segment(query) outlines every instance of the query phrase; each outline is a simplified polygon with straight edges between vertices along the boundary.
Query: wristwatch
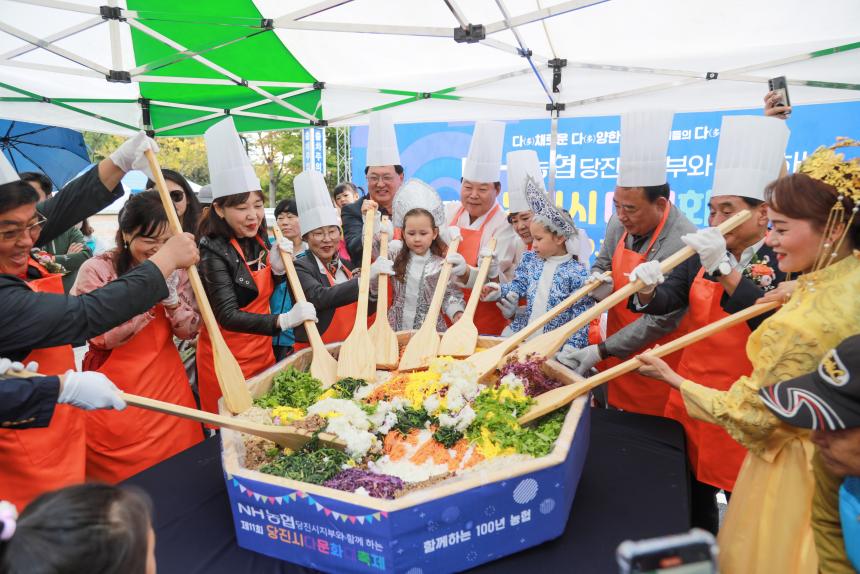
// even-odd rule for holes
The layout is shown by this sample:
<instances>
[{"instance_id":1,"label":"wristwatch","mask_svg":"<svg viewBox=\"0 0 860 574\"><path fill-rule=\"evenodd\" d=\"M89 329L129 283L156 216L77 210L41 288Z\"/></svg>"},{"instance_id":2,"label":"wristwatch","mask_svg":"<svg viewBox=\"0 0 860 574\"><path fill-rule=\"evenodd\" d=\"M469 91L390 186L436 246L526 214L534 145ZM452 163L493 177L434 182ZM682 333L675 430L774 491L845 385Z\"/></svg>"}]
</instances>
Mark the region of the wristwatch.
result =
<instances>
[{"instance_id":1,"label":"wristwatch","mask_svg":"<svg viewBox=\"0 0 860 574\"><path fill-rule=\"evenodd\" d=\"M714 277L719 277L727 275L731 273L732 267L727 255L726 255L715 270L710 273Z\"/></svg>"}]
</instances>

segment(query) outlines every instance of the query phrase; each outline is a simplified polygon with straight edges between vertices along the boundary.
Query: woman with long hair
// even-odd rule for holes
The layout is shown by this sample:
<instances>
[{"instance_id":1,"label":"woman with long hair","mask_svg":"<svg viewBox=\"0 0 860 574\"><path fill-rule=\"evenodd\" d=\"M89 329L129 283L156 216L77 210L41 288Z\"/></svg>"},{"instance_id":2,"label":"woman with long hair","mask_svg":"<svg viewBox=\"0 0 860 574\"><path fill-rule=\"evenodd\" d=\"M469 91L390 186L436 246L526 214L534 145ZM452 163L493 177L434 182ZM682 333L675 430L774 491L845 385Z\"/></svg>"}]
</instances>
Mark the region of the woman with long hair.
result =
<instances>
[{"instance_id":1,"label":"woman with long hair","mask_svg":"<svg viewBox=\"0 0 860 574\"><path fill-rule=\"evenodd\" d=\"M764 406L757 391L815 369L826 352L857 331L860 320L860 259L853 252L860 244L860 218L855 217L860 199L860 162L846 162L830 148L820 148L801 165L800 172L777 180L768 185L765 195L772 228L765 241L775 252L780 271L799 275L792 296L777 312L768 318L749 336L746 351L753 368L751 374L740 378L724 392L680 377L662 359L641 355L641 373L663 381L680 390L687 413L694 418L721 426L749 451L741 467L719 536L721 572L794 572L805 573L846 571L822 543L835 526L821 521L822 511L837 498L837 493L822 490L821 484L832 484L823 466L812 455L814 450L807 431L784 424ZM819 483L813 505L815 482Z\"/></svg>"},{"instance_id":2,"label":"woman with long hair","mask_svg":"<svg viewBox=\"0 0 860 574\"><path fill-rule=\"evenodd\" d=\"M184 367L173 340L174 336L186 340L195 337L200 327L200 319L186 271L180 269L167 278L168 296L149 310L89 341L89 350L84 359L84 369L100 371L126 392L193 408L195 403ZM203 437L200 425L187 420L142 409L133 409L122 413L99 411L87 414L87 449L86 478L117 483L199 442ZM160 197L156 191L146 191L130 197L120 212L115 249L84 262L72 291L73 296L89 293L114 281L153 256L172 235Z\"/></svg>"},{"instance_id":3,"label":"woman with long hair","mask_svg":"<svg viewBox=\"0 0 860 574\"><path fill-rule=\"evenodd\" d=\"M181 223L184 232L195 233L202 215L202 206L185 177L176 171L162 168L162 172L168 191ZM147 190L155 189L155 182L151 179L147 179L146 186Z\"/></svg>"}]
</instances>

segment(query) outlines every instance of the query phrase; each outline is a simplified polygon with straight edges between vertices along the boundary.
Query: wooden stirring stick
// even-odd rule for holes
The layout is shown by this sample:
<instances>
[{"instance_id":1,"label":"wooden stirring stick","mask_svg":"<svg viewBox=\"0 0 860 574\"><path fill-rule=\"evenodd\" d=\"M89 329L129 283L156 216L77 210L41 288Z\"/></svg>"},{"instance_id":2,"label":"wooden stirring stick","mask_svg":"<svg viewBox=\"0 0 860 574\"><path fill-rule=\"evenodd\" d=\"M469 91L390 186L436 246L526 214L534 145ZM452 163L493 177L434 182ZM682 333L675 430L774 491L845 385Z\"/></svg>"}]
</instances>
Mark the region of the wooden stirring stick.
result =
<instances>
[{"instance_id":1,"label":"wooden stirring stick","mask_svg":"<svg viewBox=\"0 0 860 574\"><path fill-rule=\"evenodd\" d=\"M643 363L634 357L607 370L586 379L579 383L563 386L539 395L535 402L517 422L524 425L569 403L600 385L622 375L638 369ZM735 313L655 348L644 352L650 356L661 357L672 353L705 338L778 307L782 302L771 302L756 305ZM665 384L655 380L654 384Z\"/></svg>"},{"instance_id":2,"label":"wooden stirring stick","mask_svg":"<svg viewBox=\"0 0 860 574\"><path fill-rule=\"evenodd\" d=\"M349 377L371 381L375 380L375 346L368 333L367 321L370 283L370 272L375 214L376 208L370 208L365 215L365 223L361 271L359 281L359 292L355 323L350 334L340 347L337 374L340 379Z\"/></svg>"},{"instance_id":3,"label":"wooden stirring stick","mask_svg":"<svg viewBox=\"0 0 860 574\"><path fill-rule=\"evenodd\" d=\"M310 320L303 322L312 351L312 359L309 370L312 376L321 381L323 388L328 388L337 382L337 362L329 352L319 333L316 322ZM287 279L297 302L302 303L307 302L294 266L292 256L281 248L281 255L286 271ZM277 224L273 228L276 242L280 242L284 238Z\"/></svg>"},{"instance_id":4,"label":"wooden stirring stick","mask_svg":"<svg viewBox=\"0 0 860 574\"><path fill-rule=\"evenodd\" d=\"M482 258L475 283L473 287L465 309L459 320L448 329L442 337L438 352L439 355L461 357L471 356L475 351L479 334L474 322L474 317L484 284L486 280L492 259L492 254ZM489 250L493 252L496 246L496 239L492 238L488 246Z\"/></svg>"},{"instance_id":5,"label":"wooden stirring stick","mask_svg":"<svg viewBox=\"0 0 860 574\"><path fill-rule=\"evenodd\" d=\"M565 325L534 338L521 345L515 353L518 360L524 360L531 355L536 355L540 357L549 357L559 350L570 337L578 330L586 325L593 319L617 304L621 303L644 287L644 283L640 280L636 280L615 291L596 305ZM686 246L661 262L660 266L661 272L665 275L681 263L696 253L690 246ZM724 222L718 227L723 235L732 230L750 218L751 214L747 209L736 214ZM505 358L498 366L504 365Z\"/></svg>"},{"instance_id":6,"label":"wooden stirring stick","mask_svg":"<svg viewBox=\"0 0 860 574\"><path fill-rule=\"evenodd\" d=\"M371 327L369 332L375 346L376 354L376 368L386 370L394 369L398 366L399 348L397 337L388 320L388 292L389 276L381 273L378 278L378 291L375 321ZM388 233L380 233L380 258L388 258ZM387 216L382 216L383 224L388 220Z\"/></svg>"},{"instance_id":7,"label":"wooden stirring stick","mask_svg":"<svg viewBox=\"0 0 860 574\"><path fill-rule=\"evenodd\" d=\"M400 360L399 370L404 371L415 370L428 367L431 359L435 358L439 349L440 337L437 331L437 323L444 296L447 289L451 271L451 263L446 260L442 266L434 293L427 314L421 327L410 339ZM456 252L461 238L456 238L449 244L448 253Z\"/></svg>"},{"instance_id":8,"label":"wooden stirring stick","mask_svg":"<svg viewBox=\"0 0 860 574\"><path fill-rule=\"evenodd\" d=\"M245 377L238 363L226 343L215 318L196 267L192 266L186 270L194 293L200 313L211 342L215 373L227 407L232 413L236 414L246 411L252 404L252 399L245 382ZM182 228L171 199L159 164L152 150L146 150L145 154L148 162L171 229L175 233L183 233Z\"/></svg>"},{"instance_id":9,"label":"wooden stirring stick","mask_svg":"<svg viewBox=\"0 0 860 574\"><path fill-rule=\"evenodd\" d=\"M588 283L551 309L547 311L535 321L530 323L520 330L494 346L472 355L465 360L475 368L479 375L479 379L485 377L494 371L502 360L519 345L541 329L548 323L578 301L596 289L601 285L601 281L594 281ZM611 277L611 272L605 272L600 277L604 279Z\"/></svg>"}]
</instances>

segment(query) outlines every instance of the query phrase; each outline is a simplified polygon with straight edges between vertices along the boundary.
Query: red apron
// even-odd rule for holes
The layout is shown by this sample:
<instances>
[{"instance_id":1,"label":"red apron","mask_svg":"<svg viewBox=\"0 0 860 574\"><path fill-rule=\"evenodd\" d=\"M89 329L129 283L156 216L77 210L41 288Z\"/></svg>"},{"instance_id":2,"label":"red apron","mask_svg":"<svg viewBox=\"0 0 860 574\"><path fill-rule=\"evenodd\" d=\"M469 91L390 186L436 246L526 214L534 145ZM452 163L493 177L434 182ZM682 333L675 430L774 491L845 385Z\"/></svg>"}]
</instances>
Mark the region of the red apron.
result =
<instances>
[{"instance_id":1,"label":"red apron","mask_svg":"<svg viewBox=\"0 0 860 574\"><path fill-rule=\"evenodd\" d=\"M494 302L479 301L475 312L474 321L479 333L485 335L500 335L508 323ZM477 266L483 232L486 225L500 208L497 203L486 217L484 222L478 230L472 230L460 228L462 238L459 244L458 253L463 256L466 262L472 266ZM461 206L448 225L455 226L465 209ZM471 289L463 289L465 301L469 301Z\"/></svg>"},{"instance_id":2,"label":"red apron","mask_svg":"<svg viewBox=\"0 0 860 574\"><path fill-rule=\"evenodd\" d=\"M666 384L632 372L616 378L608 383L608 401L610 405L627 411L653 415L663 416L668 398L670 387ZM670 209L668 205L660 222L652 234L651 239L643 255L625 248L626 232L621 237L614 252L612 260L612 276L615 291L629 283L628 275L638 265L646 261L647 256L660 234L668 217ZM620 302L609 310L607 316L607 338L627 325L639 319L642 315L629 310L626 300ZM683 324L676 330L650 345L665 344L684 333ZM619 364L624 361L616 357L610 357L601 363L601 371ZM673 353L663 359L674 369L680 357L680 353ZM633 354L646 350L642 348Z\"/></svg>"},{"instance_id":3,"label":"red apron","mask_svg":"<svg viewBox=\"0 0 860 574\"><path fill-rule=\"evenodd\" d=\"M351 333L356 321L357 305L357 301L350 304L339 307L335 310L334 316L325 332L321 333L321 338L325 344L329 344L344 341ZM294 347L296 351L309 347L309 343L295 341ZM335 280L326 267L325 272L331 288L335 285ZM341 267L349 279L352 279L352 273L345 267ZM389 298L391 295L391 282L389 279ZM315 256L308 254L312 257L316 260ZM370 317L367 321L371 321Z\"/></svg>"},{"instance_id":4,"label":"red apron","mask_svg":"<svg viewBox=\"0 0 860 574\"><path fill-rule=\"evenodd\" d=\"M84 482L85 450L85 420L83 412L73 406L57 404L48 427L19 430L0 430L0 499L8 500L17 506L19 511L41 493ZM70 344L55 347L33 350L22 362L35 361L39 362L39 372L48 375L59 375L75 368L74 354ZM41 271L42 278L26 282L35 292L64 294L61 274L49 274L43 266L31 260L30 264Z\"/></svg>"},{"instance_id":5,"label":"red apron","mask_svg":"<svg viewBox=\"0 0 860 574\"><path fill-rule=\"evenodd\" d=\"M698 480L716 487L731 491L747 450L738 443L720 426L696 420L688 416L680 392L672 389L665 411L665 416L678 420L684 426L687 439L688 454L693 471ZM746 356L746 344L751 331L746 324L742 323L713 335L687 347L682 351L677 373L683 377L722 391L728 390L736 380L751 373L753 367ZM700 328L728 316L719 304L724 290L721 283L704 279L702 267L691 286L689 296L689 307L686 320L690 330Z\"/></svg>"},{"instance_id":6,"label":"red apron","mask_svg":"<svg viewBox=\"0 0 860 574\"><path fill-rule=\"evenodd\" d=\"M231 331L221 327L221 332L229 349L239 364L246 379L251 377L275 364L271 335L264 335ZM197 349L198 389L203 410L218 413L218 401L222 395L215 372L212 348L207 329L204 324L200 331ZM270 300L274 285L273 277L268 266L252 272L246 262L241 248L235 238L230 243L242 259L253 279L258 291L256 298L239 310L247 313L270 314Z\"/></svg>"},{"instance_id":7,"label":"red apron","mask_svg":"<svg viewBox=\"0 0 860 574\"><path fill-rule=\"evenodd\" d=\"M203 437L201 425L189 420L129 406L125 411L101 410L87 412L87 479L117 483L186 449L201 441ZM155 318L123 345L112 350L106 361L98 370L110 379L123 391L191 408L196 407L185 369L173 340L172 331L162 305L154 307Z\"/></svg>"}]
</instances>

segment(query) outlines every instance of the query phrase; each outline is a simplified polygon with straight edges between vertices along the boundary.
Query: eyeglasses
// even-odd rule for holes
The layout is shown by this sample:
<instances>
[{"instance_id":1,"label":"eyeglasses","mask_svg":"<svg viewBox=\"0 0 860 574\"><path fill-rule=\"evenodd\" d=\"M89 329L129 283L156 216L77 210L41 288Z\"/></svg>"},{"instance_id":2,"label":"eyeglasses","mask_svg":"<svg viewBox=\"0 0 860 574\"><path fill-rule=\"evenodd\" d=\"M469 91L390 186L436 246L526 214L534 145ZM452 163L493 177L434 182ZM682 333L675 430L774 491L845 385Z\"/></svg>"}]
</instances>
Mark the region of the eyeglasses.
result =
<instances>
[{"instance_id":1,"label":"eyeglasses","mask_svg":"<svg viewBox=\"0 0 860 574\"><path fill-rule=\"evenodd\" d=\"M182 201L185 197L185 192L180 190L169 191L169 194L173 203L178 203Z\"/></svg>"},{"instance_id":2,"label":"eyeglasses","mask_svg":"<svg viewBox=\"0 0 860 574\"><path fill-rule=\"evenodd\" d=\"M338 228L333 228L326 230L322 229L318 229L310 232L308 235L315 240L321 241L327 239L339 239L342 231Z\"/></svg>"},{"instance_id":3,"label":"eyeglasses","mask_svg":"<svg viewBox=\"0 0 860 574\"><path fill-rule=\"evenodd\" d=\"M36 239L41 231L42 228L48 220L40 214L37 214L38 218L36 222L26 226L0 232L0 240L5 241L15 241L22 237L25 233L29 233L32 239Z\"/></svg>"},{"instance_id":4,"label":"eyeglasses","mask_svg":"<svg viewBox=\"0 0 860 574\"><path fill-rule=\"evenodd\" d=\"M389 174L381 177L376 175L371 175L367 177L368 184L376 184L380 182L380 179L384 184L389 184L395 181L395 177Z\"/></svg>"}]
</instances>

